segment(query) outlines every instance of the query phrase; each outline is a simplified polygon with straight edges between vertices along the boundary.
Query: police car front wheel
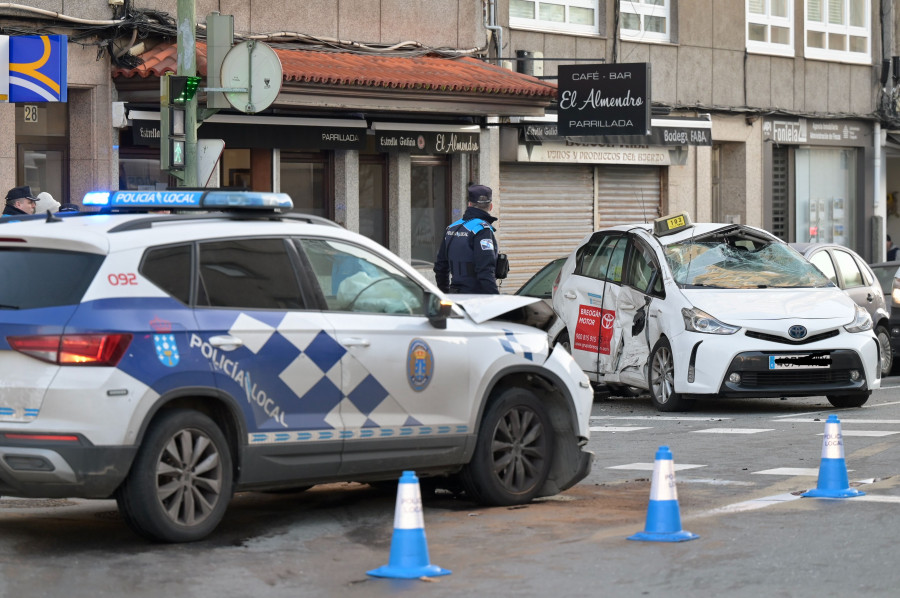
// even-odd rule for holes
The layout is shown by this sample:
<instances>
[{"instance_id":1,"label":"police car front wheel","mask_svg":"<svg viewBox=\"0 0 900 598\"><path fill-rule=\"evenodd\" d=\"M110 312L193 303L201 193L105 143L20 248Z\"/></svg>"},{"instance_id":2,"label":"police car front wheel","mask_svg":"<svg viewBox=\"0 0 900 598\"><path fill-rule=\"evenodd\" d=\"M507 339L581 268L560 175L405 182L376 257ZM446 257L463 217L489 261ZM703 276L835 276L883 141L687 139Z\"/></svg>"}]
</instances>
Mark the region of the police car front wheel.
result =
<instances>
[{"instance_id":1,"label":"police car front wheel","mask_svg":"<svg viewBox=\"0 0 900 598\"><path fill-rule=\"evenodd\" d=\"M186 542L199 540L211 533L221 520L232 495L233 478L231 457L226 439L217 425L208 417L195 411L179 409L162 413L150 426L126 479L117 491L116 497L120 512L128 525L138 534L153 540L169 542Z\"/></svg>"},{"instance_id":2,"label":"police car front wheel","mask_svg":"<svg viewBox=\"0 0 900 598\"><path fill-rule=\"evenodd\" d=\"M523 388L510 388L503 391L487 409L479 431L476 447L472 459L462 472L461 478L467 494L477 502L489 505L507 505L524 504L535 498L547 479L552 464L553 452L553 428L545 407L533 393Z\"/></svg>"}]
</instances>

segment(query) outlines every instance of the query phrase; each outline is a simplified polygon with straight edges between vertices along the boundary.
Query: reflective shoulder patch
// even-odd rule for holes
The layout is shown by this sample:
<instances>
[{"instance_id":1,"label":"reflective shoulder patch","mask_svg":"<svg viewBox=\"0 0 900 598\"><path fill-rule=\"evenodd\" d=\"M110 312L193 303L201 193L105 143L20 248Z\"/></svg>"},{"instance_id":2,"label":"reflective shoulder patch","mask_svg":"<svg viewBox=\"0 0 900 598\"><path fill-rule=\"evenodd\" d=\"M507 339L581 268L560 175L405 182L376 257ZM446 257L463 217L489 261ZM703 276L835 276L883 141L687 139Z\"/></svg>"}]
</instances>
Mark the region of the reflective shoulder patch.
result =
<instances>
[{"instance_id":1,"label":"reflective shoulder patch","mask_svg":"<svg viewBox=\"0 0 900 598\"><path fill-rule=\"evenodd\" d=\"M482 239L480 242L481 249L485 251L494 251L494 246L492 239Z\"/></svg>"}]
</instances>

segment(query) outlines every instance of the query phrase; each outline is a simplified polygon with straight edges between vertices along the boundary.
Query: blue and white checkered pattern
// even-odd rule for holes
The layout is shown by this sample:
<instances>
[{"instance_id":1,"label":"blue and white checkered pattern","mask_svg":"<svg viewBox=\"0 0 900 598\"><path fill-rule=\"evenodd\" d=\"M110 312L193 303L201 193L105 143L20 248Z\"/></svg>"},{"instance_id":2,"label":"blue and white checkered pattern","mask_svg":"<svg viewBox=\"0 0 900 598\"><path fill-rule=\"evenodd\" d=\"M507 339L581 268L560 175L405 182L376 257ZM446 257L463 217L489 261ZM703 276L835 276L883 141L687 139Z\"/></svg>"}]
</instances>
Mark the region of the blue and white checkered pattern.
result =
<instances>
[{"instance_id":1,"label":"blue and white checkered pattern","mask_svg":"<svg viewBox=\"0 0 900 598\"><path fill-rule=\"evenodd\" d=\"M282 404L289 428L296 430L262 431L249 434L249 441L254 444L265 443L401 436L416 436L466 433L469 426L424 426L410 413L404 409L371 372L326 331L303 325L303 314L289 313L277 326L273 327L242 313L228 332L245 340L244 347L268 362L272 358L283 364L277 371L277 377L290 391L289 402L300 401L301 409Z\"/></svg>"}]
</instances>

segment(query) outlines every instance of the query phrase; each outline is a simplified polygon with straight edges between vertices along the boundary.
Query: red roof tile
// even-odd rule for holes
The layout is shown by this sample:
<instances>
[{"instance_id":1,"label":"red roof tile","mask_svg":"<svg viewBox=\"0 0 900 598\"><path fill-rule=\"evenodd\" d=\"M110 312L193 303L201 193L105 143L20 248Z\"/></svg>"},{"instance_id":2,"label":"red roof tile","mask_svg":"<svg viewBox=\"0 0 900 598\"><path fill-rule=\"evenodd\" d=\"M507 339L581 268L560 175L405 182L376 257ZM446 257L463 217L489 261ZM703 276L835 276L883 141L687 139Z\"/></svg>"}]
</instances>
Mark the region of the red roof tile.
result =
<instances>
[{"instance_id":1,"label":"red roof tile","mask_svg":"<svg viewBox=\"0 0 900 598\"><path fill-rule=\"evenodd\" d=\"M284 81L315 85L397 89L451 93L512 95L551 99L557 94L555 84L489 64L471 57L447 58L434 55L420 56L395 56L288 49L273 47L282 64ZM139 55L144 64L132 69L114 68L112 74L113 78L158 77L167 72L177 72L177 44L165 42ZM197 43L197 72L205 77L207 68L205 43Z\"/></svg>"}]
</instances>

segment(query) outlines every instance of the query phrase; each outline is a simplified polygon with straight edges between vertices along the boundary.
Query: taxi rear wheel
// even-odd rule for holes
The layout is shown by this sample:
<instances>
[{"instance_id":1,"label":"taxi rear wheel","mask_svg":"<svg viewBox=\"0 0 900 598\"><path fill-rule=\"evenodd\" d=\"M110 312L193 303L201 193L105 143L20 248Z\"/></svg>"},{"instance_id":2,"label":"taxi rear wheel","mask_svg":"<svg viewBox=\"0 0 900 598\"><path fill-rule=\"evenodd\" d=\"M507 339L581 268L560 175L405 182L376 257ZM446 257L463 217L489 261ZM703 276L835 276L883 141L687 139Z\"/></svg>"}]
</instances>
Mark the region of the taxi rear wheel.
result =
<instances>
[{"instance_id":1,"label":"taxi rear wheel","mask_svg":"<svg viewBox=\"0 0 900 598\"><path fill-rule=\"evenodd\" d=\"M685 411L689 410L693 402L684 398L674 390L674 357L670 344L665 338L661 338L653 349L648 370L648 382L651 400L657 410L662 412Z\"/></svg>"},{"instance_id":2,"label":"taxi rear wheel","mask_svg":"<svg viewBox=\"0 0 900 598\"><path fill-rule=\"evenodd\" d=\"M216 424L208 417L195 411L179 409L163 413L151 425L132 465L131 471L116 493L117 504L124 520L137 534L153 540L168 542L187 542L199 540L211 533L221 520L231 498L233 480L231 455L224 435Z\"/></svg>"},{"instance_id":3,"label":"taxi rear wheel","mask_svg":"<svg viewBox=\"0 0 900 598\"><path fill-rule=\"evenodd\" d=\"M533 393L523 388L511 388L502 392L488 409L481 424L475 450L471 461L462 471L460 477L466 492L476 502L488 505L513 505L527 503L536 497L548 477L552 463L553 451L553 428L545 408Z\"/></svg>"}]
</instances>

